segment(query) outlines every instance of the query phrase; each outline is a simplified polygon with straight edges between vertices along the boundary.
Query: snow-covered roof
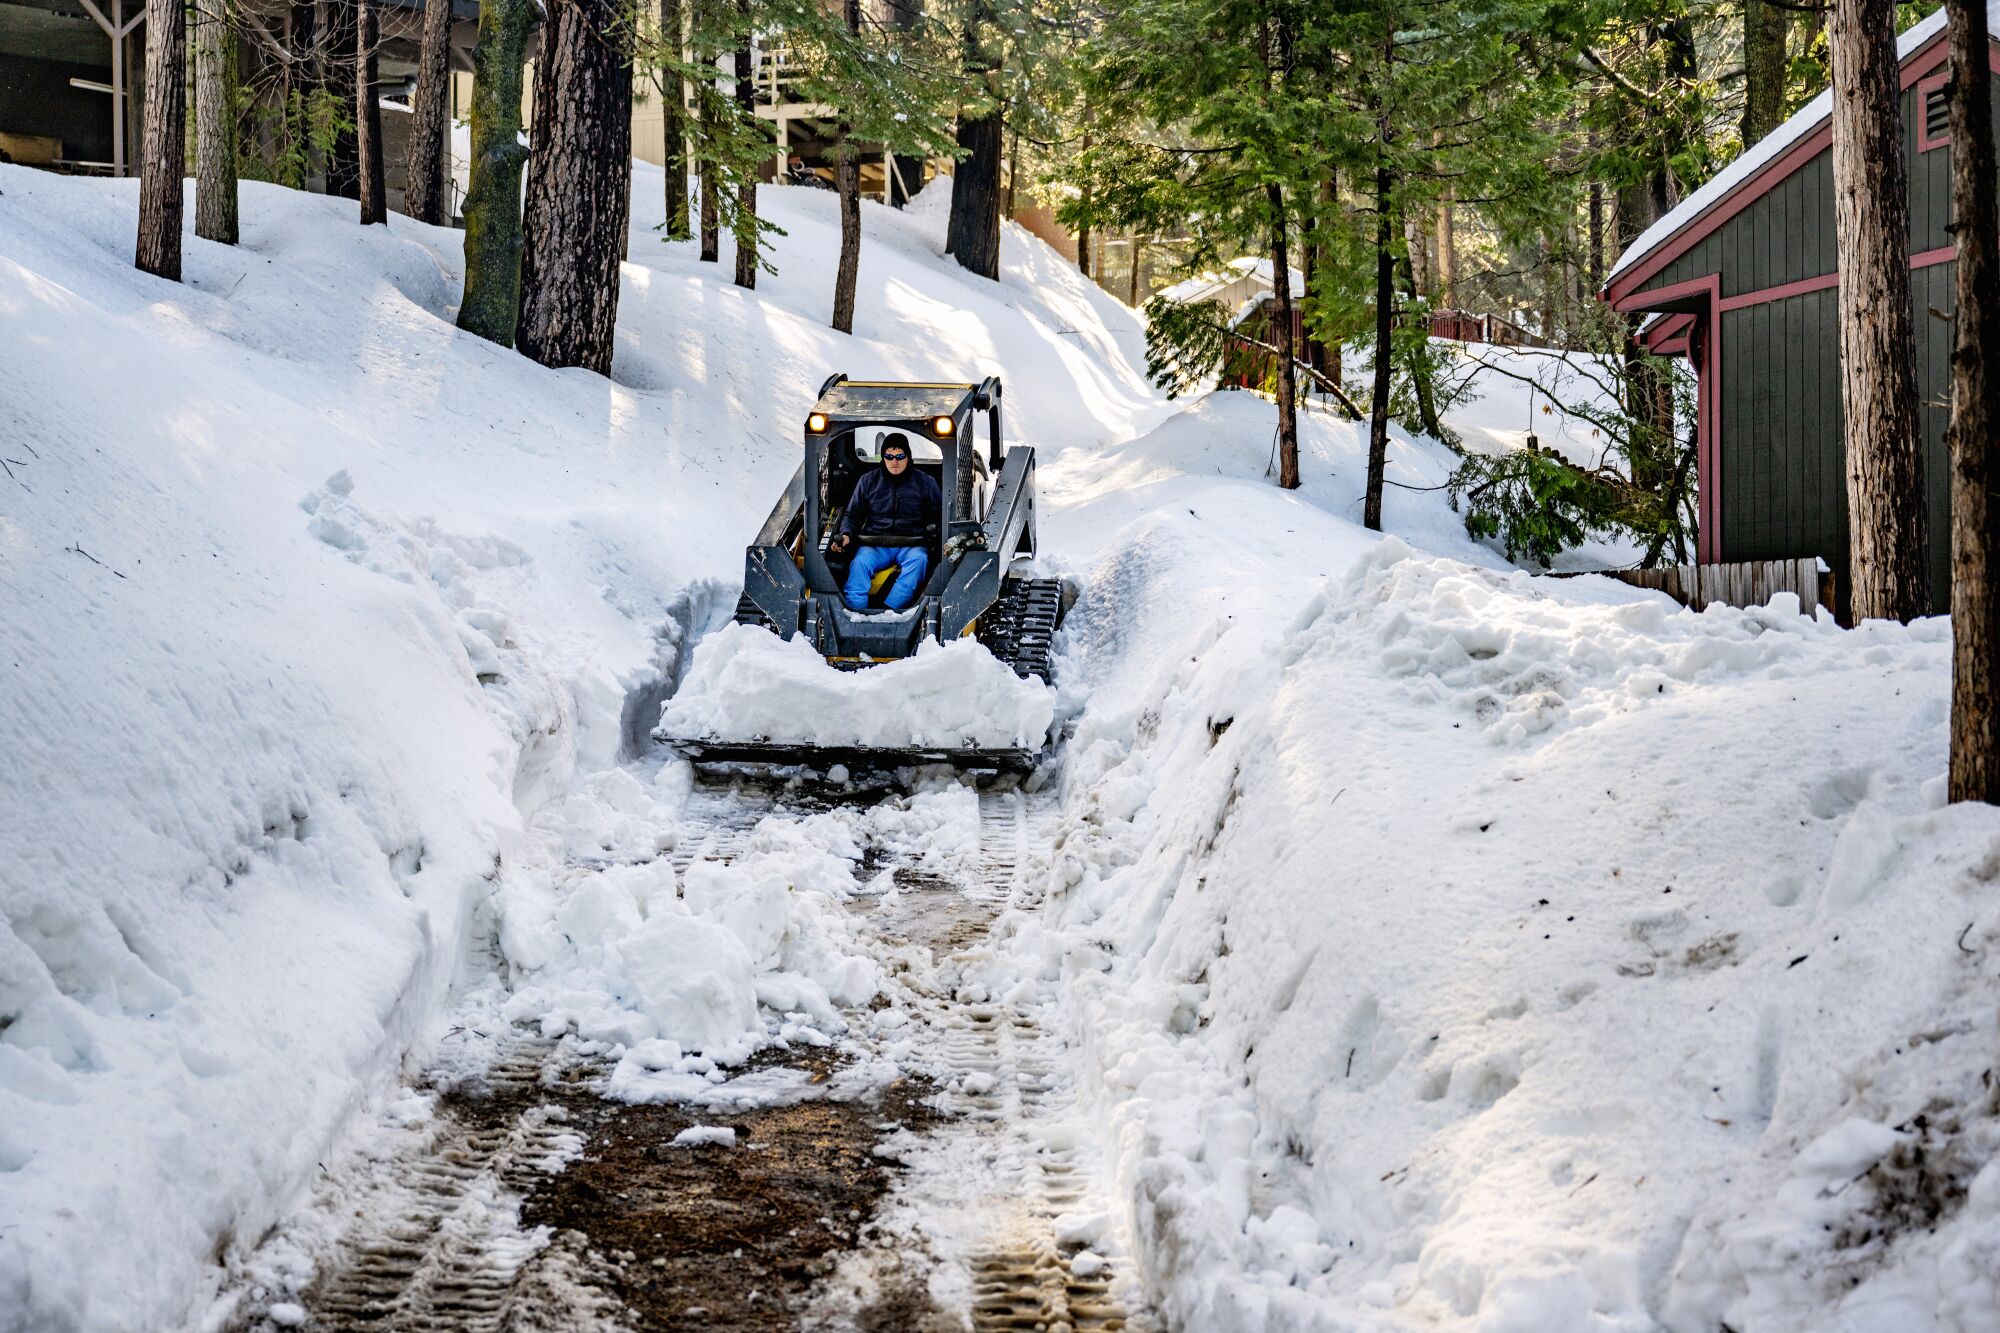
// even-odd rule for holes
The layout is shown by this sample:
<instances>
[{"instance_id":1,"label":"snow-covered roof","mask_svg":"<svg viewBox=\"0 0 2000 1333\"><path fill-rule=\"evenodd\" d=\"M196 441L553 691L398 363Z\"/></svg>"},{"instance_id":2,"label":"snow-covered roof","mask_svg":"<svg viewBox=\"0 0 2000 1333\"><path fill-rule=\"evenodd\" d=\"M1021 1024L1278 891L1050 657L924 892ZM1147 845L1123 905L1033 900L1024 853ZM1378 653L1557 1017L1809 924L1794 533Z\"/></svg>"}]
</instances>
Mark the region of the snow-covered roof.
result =
<instances>
[{"instance_id":1,"label":"snow-covered roof","mask_svg":"<svg viewBox=\"0 0 2000 1333\"><path fill-rule=\"evenodd\" d=\"M1605 280L1606 287L1799 142L1810 135L1829 119L1832 95L1829 88L1655 222L1624 251ZM1946 12L1939 8L1902 34L1898 42L1899 64L1943 31ZM1989 32L2000 32L2000 0L1989 0L1988 12Z\"/></svg>"},{"instance_id":2,"label":"snow-covered roof","mask_svg":"<svg viewBox=\"0 0 2000 1333\"><path fill-rule=\"evenodd\" d=\"M1269 288L1273 286L1273 266L1268 258L1240 257L1228 262L1222 271L1210 271L1183 280L1164 289L1157 295L1176 302L1188 302L1205 299L1217 291L1247 277ZM1291 289L1295 295L1304 291L1304 280L1299 271L1288 267Z\"/></svg>"}]
</instances>

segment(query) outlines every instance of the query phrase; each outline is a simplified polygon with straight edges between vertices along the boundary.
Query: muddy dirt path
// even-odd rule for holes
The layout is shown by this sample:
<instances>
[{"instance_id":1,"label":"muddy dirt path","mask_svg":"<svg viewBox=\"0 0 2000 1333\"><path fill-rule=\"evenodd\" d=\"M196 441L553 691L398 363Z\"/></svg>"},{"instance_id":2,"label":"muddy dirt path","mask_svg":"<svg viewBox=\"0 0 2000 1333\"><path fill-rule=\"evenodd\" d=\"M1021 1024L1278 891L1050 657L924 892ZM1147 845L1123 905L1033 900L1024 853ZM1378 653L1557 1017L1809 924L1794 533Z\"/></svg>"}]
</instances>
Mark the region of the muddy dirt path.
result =
<instances>
[{"instance_id":1,"label":"muddy dirt path","mask_svg":"<svg viewBox=\"0 0 2000 1333\"><path fill-rule=\"evenodd\" d=\"M941 878L872 851L861 878L895 887L850 902L868 946L892 980L888 998L913 1020L898 1042L895 1079L853 1076L879 1054L858 1043L764 1051L703 1106L618 1104L601 1096L608 1068L564 1044L469 1013L465 1044L413 1082L443 1093L420 1123L401 1129L393 1102L372 1147L330 1167L313 1205L266 1243L262 1272L310 1262L315 1275L300 1297L283 1301L252 1283L239 1303L235 1329L544 1331L710 1329L937 1333L942 1330L1139 1330L1151 1328L1129 1280L1093 1137L1077 1120L1071 1057L1053 1001L997 999L987 992L1002 917L1038 910L1054 821L1053 798L1006 788L980 792L977 870ZM690 796L673 862L733 859L762 820L799 818L831 800L884 800L704 782Z\"/></svg>"}]
</instances>

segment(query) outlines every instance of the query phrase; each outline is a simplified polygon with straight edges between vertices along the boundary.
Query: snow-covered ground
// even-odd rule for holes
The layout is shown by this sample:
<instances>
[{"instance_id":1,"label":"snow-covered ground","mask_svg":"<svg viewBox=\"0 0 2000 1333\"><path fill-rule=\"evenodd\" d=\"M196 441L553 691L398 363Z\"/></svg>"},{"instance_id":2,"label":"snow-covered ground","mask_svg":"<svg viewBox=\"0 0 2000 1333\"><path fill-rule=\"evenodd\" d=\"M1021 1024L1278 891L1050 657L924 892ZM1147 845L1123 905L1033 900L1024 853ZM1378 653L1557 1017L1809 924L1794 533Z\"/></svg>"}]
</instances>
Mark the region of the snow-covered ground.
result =
<instances>
[{"instance_id":1,"label":"snow-covered ground","mask_svg":"<svg viewBox=\"0 0 2000 1333\"><path fill-rule=\"evenodd\" d=\"M1053 877L1041 912L1003 918L983 984L1068 1029L1134 1256L1169 1322L1189 1329L1976 1330L2000 1324L2000 1189L1991 1083L2000 817L1939 806L1949 642L1941 622L1844 632L1778 609L1691 614L1619 584L1529 577L1468 538L1440 494L1450 452L1397 435L1384 541L1358 526L1366 430L1317 409L1303 415L1304 489L1270 485L1271 405L1235 392L1170 405L1145 383L1137 317L1013 228L994 285L941 258L941 197L898 214L869 205L856 337L827 331L836 201L826 192L767 189L779 269L750 294L658 236L659 175L641 167L614 376L548 371L454 330L460 236L407 222L360 230L349 203L247 185L242 248L190 242L184 286L130 270L135 184L0 173L0 634L14 686L0 697L0 1111L0 1329L159 1330L198 1320L233 1265L308 1197L319 1160L361 1121L400 1106L399 1068L434 1053L479 939L497 938L512 984L504 1014L617 1057L620 1096L689 1097L774 1036L836 1040L879 982L834 905L854 888L855 828L832 816L774 830L731 866L628 865L673 844L687 771L635 758L691 642L733 606L743 545L795 464L799 418L823 377L1006 378L1009 433L1040 448L1044 565L1077 581L1053 709L1066 734ZM967 858L962 787L873 812L867 835L948 867ZM1451 422L1475 447L1504 446L1542 412L1499 379Z\"/></svg>"}]
</instances>

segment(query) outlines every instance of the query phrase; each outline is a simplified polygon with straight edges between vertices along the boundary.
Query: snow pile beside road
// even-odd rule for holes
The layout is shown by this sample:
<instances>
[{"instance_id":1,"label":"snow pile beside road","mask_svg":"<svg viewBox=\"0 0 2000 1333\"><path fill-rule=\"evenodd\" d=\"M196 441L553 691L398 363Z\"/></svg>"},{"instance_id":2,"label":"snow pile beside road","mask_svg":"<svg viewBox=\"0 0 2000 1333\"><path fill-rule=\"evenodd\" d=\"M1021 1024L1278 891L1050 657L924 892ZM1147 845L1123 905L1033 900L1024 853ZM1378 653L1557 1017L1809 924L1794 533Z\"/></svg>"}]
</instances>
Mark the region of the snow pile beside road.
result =
<instances>
[{"instance_id":1,"label":"snow pile beside road","mask_svg":"<svg viewBox=\"0 0 2000 1333\"><path fill-rule=\"evenodd\" d=\"M759 627L735 624L703 639L695 648L688 674L662 711L661 731L672 737L876 747L1040 747L1054 715L1054 694L1040 679L1022 679L979 644L965 639L946 644L926 639L913 657L849 673L829 666L804 638L783 639Z\"/></svg>"},{"instance_id":2,"label":"snow pile beside road","mask_svg":"<svg viewBox=\"0 0 2000 1333\"><path fill-rule=\"evenodd\" d=\"M1693 1330L1975 1329L1993 1326L1990 1258L2000 1250L1999 1128L1989 1083L2000 901L1992 892L2000 819L1990 808L1938 809L1950 647L1943 621L1842 631L1780 607L1695 614L1596 580L1554 582L1419 555L1391 539L1330 580L1252 599L1174 632L1129 623L1105 601L1143 606L1180 581L1175 561L1107 557L1078 601L1074 664L1101 682L1069 746L1060 894L1070 957L1140 1250L1174 1325L1207 1329Z\"/></svg>"}]
</instances>

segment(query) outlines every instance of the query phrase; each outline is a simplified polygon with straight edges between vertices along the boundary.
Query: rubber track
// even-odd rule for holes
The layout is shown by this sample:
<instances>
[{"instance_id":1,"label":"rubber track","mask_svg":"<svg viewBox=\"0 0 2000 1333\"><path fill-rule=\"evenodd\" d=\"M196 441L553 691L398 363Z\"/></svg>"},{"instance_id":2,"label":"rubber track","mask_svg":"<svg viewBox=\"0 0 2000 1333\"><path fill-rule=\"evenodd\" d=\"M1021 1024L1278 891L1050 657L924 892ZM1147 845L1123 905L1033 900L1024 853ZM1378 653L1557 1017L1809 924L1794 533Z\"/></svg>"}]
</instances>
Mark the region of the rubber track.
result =
<instances>
[{"instance_id":1,"label":"rubber track","mask_svg":"<svg viewBox=\"0 0 2000 1333\"><path fill-rule=\"evenodd\" d=\"M1010 578L1003 581L998 599L979 619L978 637L990 651L1023 678L1036 677L1046 682L1053 681L1052 657L1054 638L1060 622L1062 607L1062 586L1059 579Z\"/></svg>"}]
</instances>

